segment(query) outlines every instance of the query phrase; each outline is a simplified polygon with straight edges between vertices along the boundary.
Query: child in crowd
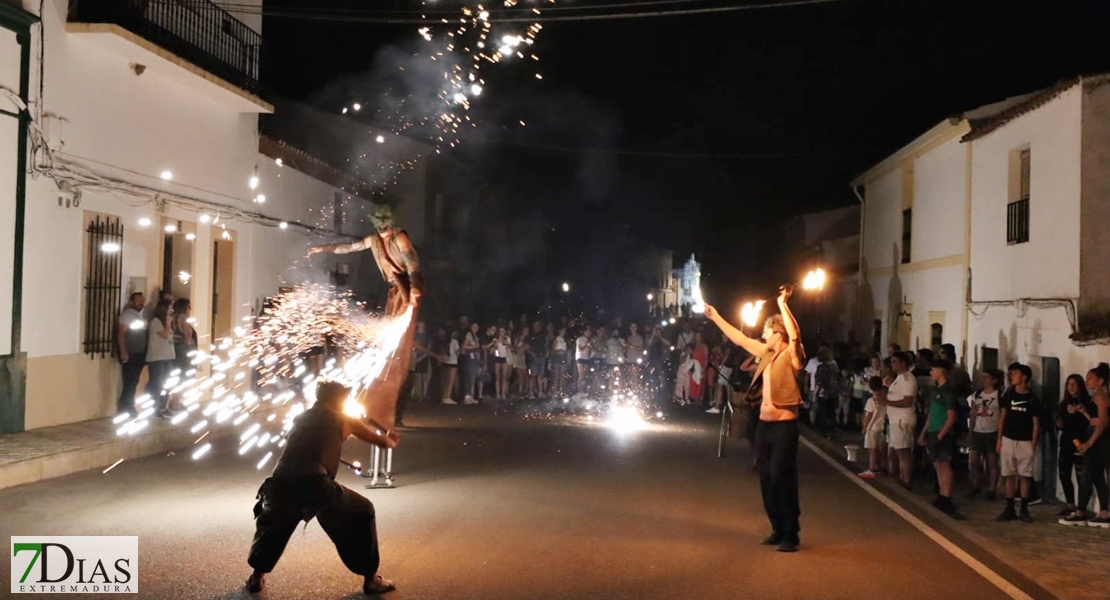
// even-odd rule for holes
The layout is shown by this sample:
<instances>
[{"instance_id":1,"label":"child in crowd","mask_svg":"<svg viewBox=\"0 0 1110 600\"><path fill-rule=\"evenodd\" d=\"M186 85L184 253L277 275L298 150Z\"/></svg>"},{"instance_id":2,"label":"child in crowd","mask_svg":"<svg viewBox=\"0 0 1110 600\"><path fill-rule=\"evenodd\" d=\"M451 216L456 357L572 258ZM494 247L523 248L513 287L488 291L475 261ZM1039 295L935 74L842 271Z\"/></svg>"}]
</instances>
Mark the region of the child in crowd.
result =
<instances>
[{"instance_id":1,"label":"child in crowd","mask_svg":"<svg viewBox=\"0 0 1110 600\"><path fill-rule=\"evenodd\" d=\"M879 462L881 456L885 456L884 424L886 417L886 410L885 405L888 389L880 376L872 376L867 384L872 396L867 400L863 420L864 446L869 452L869 469L859 474L861 478L872 479L878 477L880 470Z\"/></svg>"}]
</instances>

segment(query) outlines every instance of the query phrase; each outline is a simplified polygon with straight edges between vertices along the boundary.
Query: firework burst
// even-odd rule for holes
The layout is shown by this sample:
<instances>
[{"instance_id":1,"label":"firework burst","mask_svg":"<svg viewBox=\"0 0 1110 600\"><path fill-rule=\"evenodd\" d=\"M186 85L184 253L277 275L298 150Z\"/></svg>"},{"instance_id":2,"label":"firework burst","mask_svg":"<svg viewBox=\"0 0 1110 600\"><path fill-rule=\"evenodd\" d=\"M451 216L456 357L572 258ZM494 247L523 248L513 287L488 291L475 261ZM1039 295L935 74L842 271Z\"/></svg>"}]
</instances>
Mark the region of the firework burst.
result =
<instances>
[{"instance_id":1,"label":"firework burst","mask_svg":"<svg viewBox=\"0 0 1110 600\"><path fill-rule=\"evenodd\" d=\"M169 418L171 426L188 428L196 437L191 458L202 459L213 448L209 437L215 426L226 425L236 430L240 456L262 454L256 465L261 470L275 454L273 448L282 448L295 418L315 402L314 384L321 379L336 380L353 389L344 412L361 417L365 409L354 399L380 375L412 319L412 309L396 318L386 318L361 311L349 295L324 286L306 285L278 295L263 315L247 318L231 337L220 340L211 351L191 353L192 369L172 371L164 390L179 402L182 409ZM117 417L117 436L133 435L144 430L156 415L155 400L148 395L138 398L138 415ZM322 365L310 365L313 351L331 342L341 358L330 358Z\"/></svg>"}]
</instances>

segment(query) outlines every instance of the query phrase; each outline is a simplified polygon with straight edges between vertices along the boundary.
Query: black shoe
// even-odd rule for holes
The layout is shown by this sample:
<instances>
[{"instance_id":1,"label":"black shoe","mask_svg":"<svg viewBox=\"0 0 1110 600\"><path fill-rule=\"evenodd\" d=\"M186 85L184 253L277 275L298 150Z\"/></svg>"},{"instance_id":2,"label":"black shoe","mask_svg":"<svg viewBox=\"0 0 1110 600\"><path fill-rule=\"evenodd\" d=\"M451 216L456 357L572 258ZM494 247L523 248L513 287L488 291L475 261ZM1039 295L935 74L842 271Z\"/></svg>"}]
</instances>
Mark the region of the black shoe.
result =
<instances>
[{"instance_id":1,"label":"black shoe","mask_svg":"<svg viewBox=\"0 0 1110 600\"><path fill-rule=\"evenodd\" d=\"M778 532L773 532L761 541L761 545L778 545L784 540L785 536Z\"/></svg>"},{"instance_id":2,"label":"black shoe","mask_svg":"<svg viewBox=\"0 0 1110 600\"><path fill-rule=\"evenodd\" d=\"M261 592L264 587L264 574L255 572L249 577L246 583L246 588L249 593L256 594Z\"/></svg>"},{"instance_id":3,"label":"black shoe","mask_svg":"<svg viewBox=\"0 0 1110 600\"><path fill-rule=\"evenodd\" d=\"M986 501L992 501L996 500L996 492L994 491L987 491L984 497Z\"/></svg>"},{"instance_id":4,"label":"black shoe","mask_svg":"<svg viewBox=\"0 0 1110 600\"><path fill-rule=\"evenodd\" d=\"M1020 516L1019 517L1022 522L1027 523L1032 523L1034 520L1030 514L1028 510L1023 508L1020 512Z\"/></svg>"},{"instance_id":5,"label":"black shoe","mask_svg":"<svg viewBox=\"0 0 1110 600\"><path fill-rule=\"evenodd\" d=\"M980 495L981 493L981 489L979 488L973 488L968 492L967 497L969 499L973 499Z\"/></svg>"},{"instance_id":6,"label":"black shoe","mask_svg":"<svg viewBox=\"0 0 1110 600\"><path fill-rule=\"evenodd\" d=\"M795 552L799 549L800 541L797 536L787 536L778 544L777 551L782 552Z\"/></svg>"},{"instance_id":7,"label":"black shoe","mask_svg":"<svg viewBox=\"0 0 1110 600\"><path fill-rule=\"evenodd\" d=\"M1007 508L1004 512L999 515L996 520L999 521L1011 521L1019 519L1017 515L1013 508Z\"/></svg>"}]
</instances>

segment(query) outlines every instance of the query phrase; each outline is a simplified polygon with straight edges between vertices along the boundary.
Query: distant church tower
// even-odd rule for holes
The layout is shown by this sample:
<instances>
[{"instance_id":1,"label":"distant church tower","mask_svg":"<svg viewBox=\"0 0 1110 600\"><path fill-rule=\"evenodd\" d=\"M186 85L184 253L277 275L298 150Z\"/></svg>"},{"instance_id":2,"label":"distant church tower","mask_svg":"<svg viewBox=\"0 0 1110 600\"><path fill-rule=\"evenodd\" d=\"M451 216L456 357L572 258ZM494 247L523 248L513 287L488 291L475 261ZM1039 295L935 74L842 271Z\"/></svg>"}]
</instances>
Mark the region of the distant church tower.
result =
<instances>
[{"instance_id":1,"label":"distant church tower","mask_svg":"<svg viewBox=\"0 0 1110 600\"><path fill-rule=\"evenodd\" d=\"M676 279L680 281L679 298L679 305L695 304L694 292L700 288L700 265L696 260L695 255L691 253L691 256L681 269L676 270Z\"/></svg>"}]
</instances>

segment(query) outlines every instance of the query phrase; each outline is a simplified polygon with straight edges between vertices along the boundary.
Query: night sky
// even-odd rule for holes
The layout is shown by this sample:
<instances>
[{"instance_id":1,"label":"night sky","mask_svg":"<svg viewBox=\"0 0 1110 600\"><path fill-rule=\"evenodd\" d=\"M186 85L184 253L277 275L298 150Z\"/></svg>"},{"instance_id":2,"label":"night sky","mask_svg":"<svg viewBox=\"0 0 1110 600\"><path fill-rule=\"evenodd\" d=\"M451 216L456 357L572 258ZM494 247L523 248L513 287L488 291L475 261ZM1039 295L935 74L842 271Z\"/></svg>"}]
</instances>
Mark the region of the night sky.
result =
<instances>
[{"instance_id":1,"label":"night sky","mask_svg":"<svg viewBox=\"0 0 1110 600\"><path fill-rule=\"evenodd\" d=\"M651 244L676 251L676 260L697 251L710 286L735 287L745 274L736 272L741 235L797 213L854 203L848 184L851 178L949 115L1047 86L1064 77L1110 70L1110 55L1105 46L1105 25L1110 22L1110 1L1035 3L922 0L845 0L818 5L689 16L545 24L536 45L542 82L528 69L505 65L492 78L472 113L481 126L468 132L458 152L526 201L532 220L555 231L566 249L547 257L545 275L575 271L591 257L620 260L623 248ZM419 48L414 25L387 25L292 18L281 10L311 7L314 17L337 15L335 8L420 10L419 0L378 2L343 0L266 0L264 76L273 93L333 110L354 99L371 104L359 82L370 78L375 56L386 47ZM670 8L740 4L735 2L681 0ZM650 10L669 8L654 1Z\"/></svg>"}]
</instances>

